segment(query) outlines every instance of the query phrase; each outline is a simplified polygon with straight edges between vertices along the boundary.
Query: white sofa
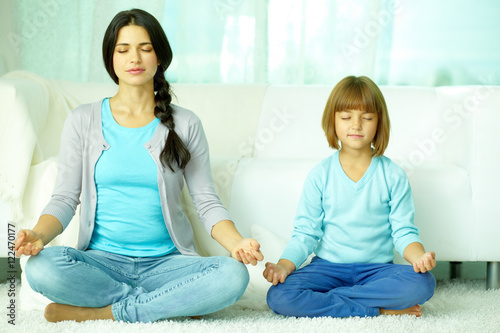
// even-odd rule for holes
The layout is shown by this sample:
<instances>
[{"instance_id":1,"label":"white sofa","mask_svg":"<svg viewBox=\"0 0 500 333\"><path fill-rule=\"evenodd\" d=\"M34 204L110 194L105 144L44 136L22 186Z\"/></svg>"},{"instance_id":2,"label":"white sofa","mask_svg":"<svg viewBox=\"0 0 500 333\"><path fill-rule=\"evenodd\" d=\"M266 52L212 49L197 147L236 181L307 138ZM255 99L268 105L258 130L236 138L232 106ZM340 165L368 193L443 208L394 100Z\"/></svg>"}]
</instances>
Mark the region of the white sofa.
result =
<instances>
[{"instance_id":1,"label":"white sofa","mask_svg":"<svg viewBox=\"0 0 500 333\"><path fill-rule=\"evenodd\" d=\"M488 261L487 286L499 288L500 226L496 221L495 206L500 203L497 192L500 187L500 173L496 171L500 160L498 125L500 121L500 87L482 86L435 87L383 87L392 123L391 139L386 154L406 170L412 186L416 210L416 222L426 249L435 251L439 262ZM332 153L321 129L320 120L326 100L333 86L223 85L198 85L178 84L173 86L175 104L191 109L201 117L209 142L214 180L221 199L228 208L238 228L243 235L257 238L261 243L266 262L277 260L292 232L294 215L306 173L318 162ZM47 80L28 72L18 71L9 73L0 78L0 185L1 207L8 206L10 211L3 211L4 220L15 221L19 228L32 227L35 223L41 210L49 199L57 172L57 157L61 127L68 112L77 105L113 95L117 88L114 84L79 83ZM226 251L211 238L198 221L188 193L183 191L185 210L192 223L199 252L204 255L227 255ZM269 284L261 277L263 262L256 267L249 267L251 282L240 304L256 308L265 308L265 296ZM33 293L26 282L21 288L21 307L25 309L41 307L48 301ZM66 230L50 245L76 245L78 215Z\"/></svg>"}]
</instances>

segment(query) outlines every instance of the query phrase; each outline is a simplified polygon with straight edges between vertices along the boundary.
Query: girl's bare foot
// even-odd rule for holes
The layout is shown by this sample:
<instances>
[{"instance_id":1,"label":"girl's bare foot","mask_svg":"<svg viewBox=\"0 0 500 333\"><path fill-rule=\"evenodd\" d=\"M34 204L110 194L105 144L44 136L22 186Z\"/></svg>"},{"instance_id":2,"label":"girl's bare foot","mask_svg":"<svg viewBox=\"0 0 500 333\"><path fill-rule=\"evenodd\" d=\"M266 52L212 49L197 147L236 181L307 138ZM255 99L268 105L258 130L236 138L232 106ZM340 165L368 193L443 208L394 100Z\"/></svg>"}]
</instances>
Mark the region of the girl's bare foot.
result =
<instances>
[{"instance_id":1,"label":"girl's bare foot","mask_svg":"<svg viewBox=\"0 0 500 333\"><path fill-rule=\"evenodd\" d=\"M109 319L114 320L111 309L111 305L105 307L99 308L95 308L79 307L54 303L50 303L45 309L44 315L48 322L56 322L68 320L73 321L79 322L88 320Z\"/></svg>"},{"instance_id":2,"label":"girl's bare foot","mask_svg":"<svg viewBox=\"0 0 500 333\"><path fill-rule=\"evenodd\" d=\"M421 307L418 304L414 306L406 309L400 310L380 309L380 314L383 315L403 315L407 314L409 315L413 315L417 317L421 317L422 315Z\"/></svg>"}]
</instances>

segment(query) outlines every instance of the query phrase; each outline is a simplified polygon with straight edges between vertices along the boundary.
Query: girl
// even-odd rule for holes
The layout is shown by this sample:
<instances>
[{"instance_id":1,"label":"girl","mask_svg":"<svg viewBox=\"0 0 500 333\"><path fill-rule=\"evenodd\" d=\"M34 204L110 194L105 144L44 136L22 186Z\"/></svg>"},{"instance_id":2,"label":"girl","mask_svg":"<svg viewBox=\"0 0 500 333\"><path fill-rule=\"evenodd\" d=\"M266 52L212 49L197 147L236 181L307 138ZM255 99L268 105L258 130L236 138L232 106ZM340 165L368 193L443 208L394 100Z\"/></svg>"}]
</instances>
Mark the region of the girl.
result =
<instances>
[{"instance_id":1,"label":"girl","mask_svg":"<svg viewBox=\"0 0 500 333\"><path fill-rule=\"evenodd\" d=\"M37 225L31 230L21 230L15 243L17 255L31 255L26 266L27 278L32 288L55 302L47 306L45 316L48 321L106 319L131 322L150 322L174 316L196 316L211 313L232 304L243 294L249 279L244 263L254 264L263 259L257 240L245 239L239 234L215 192L211 176L208 147L200 120L191 111L172 105L169 85L163 74L172 60L171 48L159 22L149 13L136 9L117 13L104 35L103 54L106 70L119 86L117 95L75 109L68 117L61 138L60 163L57 184L51 200L43 211ZM202 258L196 254L191 226L182 210L180 200L184 177L201 220L210 234L231 253L232 257L218 257ZM77 248L61 247L44 247L69 224L81 199L80 231Z\"/></svg>"},{"instance_id":2,"label":"girl","mask_svg":"<svg viewBox=\"0 0 500 333\"><path fill-rule=\"evenodd\" d=\"M267 295L268 305L275 313L290 316L307 317L328 316L337 317L360 316L373 316L381 314L407 314L421 316L421 309L419 305L431 298L435 287L435 279L429 271L435 267L435 254L424 250L413 222L414 208L410 185L404 171L383 154L388 144L390 125L386 104L381 91L370 78L349 76L340 81L334 88L329 97L323 115L322 126L330 146L338 151L320 163L311 171L306 179L296 215L292 237L278 263L267 263L263 276L273 284ZM413 266L393 264L393 246ZM313 251L316 255L308 266L297 270Z\"/></svg>"}]
</instances>

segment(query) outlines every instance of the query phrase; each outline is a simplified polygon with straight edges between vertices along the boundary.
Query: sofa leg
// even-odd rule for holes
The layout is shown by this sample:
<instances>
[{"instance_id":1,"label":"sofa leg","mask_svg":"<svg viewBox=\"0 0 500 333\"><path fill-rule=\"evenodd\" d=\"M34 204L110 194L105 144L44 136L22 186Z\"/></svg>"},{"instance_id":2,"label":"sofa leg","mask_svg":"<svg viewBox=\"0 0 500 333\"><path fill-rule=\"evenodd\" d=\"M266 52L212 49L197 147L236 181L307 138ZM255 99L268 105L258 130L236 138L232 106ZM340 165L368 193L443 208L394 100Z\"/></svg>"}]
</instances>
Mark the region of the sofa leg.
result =
<instances>
[{"instance_id":1,"label":"sofa leg","mask_svg":"<svg viewBox=\"0 0 500 333\"><path fill-rule=\"evenodd\" d=\"M500 262L487 262L487 275L486 288L489 289L500 289Z\"/></svg>"},{"instance_id":2,"label":"sofa leg","mask_svg":"<svg viewBox=\"0 0 500 333\"><path fill-rule=\"evenodd\" d=\"M461 274L462 262L456 262L452 261L451 263L450 261L450 279L457 279L461 278Z\"/></svg>"}]
</instances>

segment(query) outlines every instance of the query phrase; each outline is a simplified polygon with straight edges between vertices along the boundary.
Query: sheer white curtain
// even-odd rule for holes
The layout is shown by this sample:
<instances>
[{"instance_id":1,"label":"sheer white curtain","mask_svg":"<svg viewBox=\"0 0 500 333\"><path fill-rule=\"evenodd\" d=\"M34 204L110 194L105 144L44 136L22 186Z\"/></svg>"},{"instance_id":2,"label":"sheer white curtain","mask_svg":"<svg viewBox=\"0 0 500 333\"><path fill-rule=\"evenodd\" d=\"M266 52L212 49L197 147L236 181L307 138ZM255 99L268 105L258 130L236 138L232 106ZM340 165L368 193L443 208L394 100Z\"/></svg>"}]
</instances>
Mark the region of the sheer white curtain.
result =
<instances>
[{"instance_id":1,"label":"sheer white curtain","mask_svg":"<svg viewBox=\"0 0 500 333\"><path fill-rule=\"evenodd\" d=\"M268 0L185 0L181 1L165 1L163 25L173 48L174 60L167 76L171 81L198 83L258 83L267 82L267 16Z\"/></svg>"},{"instance_id":2,"label":"sheer white curtain","mask_svg":"<svg viewBox=\"0 0 500 333\"><path fill-rule=\"evenodd\" d=\"M385 81L388 72L385 52L391 48L392 25L397 7L394 1L376 0L361 0L356 1L340 0L336 1L320 0L313 1L299 0L275 0L270 2L269 11L269 76L270 82L304 84L334 84L340 79L348 75L365 75L375 78L378 82Z\"/></svg>"},{"instance_id":3,"label":"sheer white curtain","mask_svg":"<svg viewBox=\"0 0 500 333\"><path fill-rule=\"evenodd\" d=\"M211 83L257 83L330 84L348 74L362 74L374 76L378 51L384 36L391 36L393 2L386 0L333 1L329 0L223 0L109 1L84 1L54 0L47 2L25 0L17 2L18 28L21 36L27 36L20 44L23 67L46 77L80 81L109 81L102 64L101 49L102 38L107 25L118 11L135 7L147 10L160 20L172 45L174 53L174 60L166 75L171 82ZM387 12L385 21L380 25L379 17L382 10Z\"/></svg>"},{"instance_id":4,"label":"sheer white curtain","mask_svg":"<svg viewBox=\"0 0 500 333\"><path fill-rule=\"evenodd\" d=\"M300 0L218 0L214 1L189 0L165 3L163 24L173 45L176 58L168 75L170 79L185 82L310 84L331 84L350 74L377 76L377 81L385 82L388 75L388 59L391 43L393 21L397 7L394 1L386 0L316 0L312 1Z\"/></svg>"},{"instance_id":5,"label":"sheer white curtain","mask_svg":"<svg viewBox=\"0 0 500 333\"><path fill-rule=\"evenodd\" d=\"M15 3L14 14L17 18L17 25L14 33L10 39L17 55L22 58L22 67L27 70L32 71L46 78L50 78L83 82L106 81L111 80L104 68L102 58L102 39L107 26L117 12L135 7L145 9L161 19L163 8L163 1L150 1L128 0L113 1L107 0L51 0L47 1L25 0L20 0Z\"/></svg>"},{"instance_id":6,"label":"sheer white curtain","mask_svg":"<svg viewBox=\"0 0 500 333\"><path fill-rule=\"evenodd\" d=\"M470 84L500 84L500 45L497 41L500 28L500 3L496 0L418 0L223 0L47 0L20 0L15 2L16 32L12 42L25 68L45 77L78 81L110 81L102 63L101 48L103 34L112 17L119 11L136 7L149 11L162 23L174 51L174 61L166 74L170 82L195 83L220 83L333 84L346 75L368 75L379 84L428 86Z\"/></svg>"},{"instance_id":7,"label":"sheer white curtain","mask_svg":"<svg viewBox=\"0 0 500 333\"><path fill-rule=\"evenodd\" d=\"M430 86L453 85L500 85L500 43L498 42L500 30L500 0L420 0L418 1L401 1L400 9L395 18L393 40L389 62L390 66L389 83L395 85L415 85Z\"/></svg>"}]
</instances>

